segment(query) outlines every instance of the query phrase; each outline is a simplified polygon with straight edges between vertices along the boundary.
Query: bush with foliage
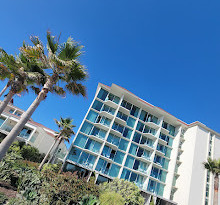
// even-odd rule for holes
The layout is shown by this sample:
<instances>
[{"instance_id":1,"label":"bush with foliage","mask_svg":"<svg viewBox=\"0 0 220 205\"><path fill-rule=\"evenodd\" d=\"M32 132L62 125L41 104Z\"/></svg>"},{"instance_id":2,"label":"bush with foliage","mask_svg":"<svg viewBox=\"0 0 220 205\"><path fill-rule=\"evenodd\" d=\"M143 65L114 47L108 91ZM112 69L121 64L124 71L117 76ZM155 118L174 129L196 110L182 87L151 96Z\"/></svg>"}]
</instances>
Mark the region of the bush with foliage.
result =
<instances>
[{"instance_id":1,"label":"bush with foliage","mask_svg":"<svg viewBox=\"0 0 220 205\"><path fill-rule=\"evenodd\" d=\"M45 164L43 167L42 171L44 171L48 170L52 171L56 173L58 173L61 168L62 164L63 163L58 163L60 164Z\"/></svg>"},{"instance_id":2,"label":"bush with foliage","mask_svg":"<svg viewBox=\"0 0 220 205\"><path fill-rule=\"evenodd\" d=\"M99 189L94 183L94 179L92 179L88 182L86 182L86 179L79 179L77 175L69 172L61 174L57 174L51 171L47 171L43 172L43 174L44 179L41 191L42 195L46 195L47 199L46 201L41 201L41 203L50 204L50 205L65 204L78 204L85 195L92 195L98 197L99 195Z\"/></svg>"},{"instance_id":3,"label":"bush with foliage","mask_svg":"<svg viewBox=\"0 0 220 205\"><path fill-rule=\"evenodd\" d=\"M99 205L100 203L97 197L92 195L85 195L79 203L79 205Z\"/></svg>"},{"instance_id":4,"label":"bush with foliage","mask_svg":"<svg viewBox=\"0 0 220 205\"><path fill-rule=\"evenodd\" d=\"M139 189L134 183L127 181L123 179L114 179L114 180L110 182L106 182L100 185L100 189L106 192L113 192L111 191L118 193L122 196L125 201L125 204L128 205L143 205L144 201L144 199Z\"/></svg>"},{"instance_id":5,"label":"bush with foliage","mask_svg":"<svg viewBox=\"0 0 220 205\"><path fill-rule=\"evenodd\" d=\"M123 205L125 204L125 200L123 198L119 193L111 192L103 192L102 194L101 192L99 199L101 203L99 204L102 205Z\"/></svg>"},{"instance_id":6,"label":"bush with foliage","mask_svg":"<svg viewBox=\"0 0 220 205\"><path fill-rule=\"evenodd\" d=\"M7 197L4 193L0 192L0 203L1 205L5 204L8 198Z\"/></svg>"}]
</instances>

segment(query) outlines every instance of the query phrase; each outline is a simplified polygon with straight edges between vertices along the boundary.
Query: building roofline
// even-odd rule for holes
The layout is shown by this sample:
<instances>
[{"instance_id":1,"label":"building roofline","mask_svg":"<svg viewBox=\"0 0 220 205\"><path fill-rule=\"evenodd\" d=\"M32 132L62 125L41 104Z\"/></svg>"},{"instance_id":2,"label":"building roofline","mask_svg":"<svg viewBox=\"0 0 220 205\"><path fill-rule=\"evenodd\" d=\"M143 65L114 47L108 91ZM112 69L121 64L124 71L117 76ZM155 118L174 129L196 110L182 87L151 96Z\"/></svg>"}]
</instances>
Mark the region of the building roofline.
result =
<instances>
[{"instance_id":1,"label":"building roofline","mask_svg":"<svg viewBox=\"0 0 220 205\"><path fill-rule=\"evenodd\" d=\"M113 83L111 84L121 88L127 92L128 92L137 98L139 101L144 103L153 108L156 108L163 112L164 112L170 116L170 117L174 118L179 122L184 125L188 128L195 126L199 126L209 131L214 133L219 136L220 136L220 133L219 133L208 127L204 124L198 121L193 122L189 124L177 118L173 115L161 108L153 105L142 99L138 97L133 93L126 89L116 84ZM102 83L99 83L99 85L103 86L109 89L111 88L111 87Z\"/></svg>"}]
</instances>

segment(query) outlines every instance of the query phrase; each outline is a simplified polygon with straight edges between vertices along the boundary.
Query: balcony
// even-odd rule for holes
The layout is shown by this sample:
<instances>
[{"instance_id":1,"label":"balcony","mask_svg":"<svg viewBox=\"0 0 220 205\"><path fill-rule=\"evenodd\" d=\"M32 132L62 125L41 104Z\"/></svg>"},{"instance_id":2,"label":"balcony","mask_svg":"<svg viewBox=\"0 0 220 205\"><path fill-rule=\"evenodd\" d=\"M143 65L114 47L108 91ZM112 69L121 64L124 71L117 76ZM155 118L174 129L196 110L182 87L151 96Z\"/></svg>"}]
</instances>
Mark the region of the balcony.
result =
<instances>
[{"instance_id":1,"label":"balcony","mask_svg":"<svg viewBox=\"0 0 220 205\"><path fill-rule=\"evenodd\" d=\"M162 134L163 132L165 135L169 135L169 130L165 128L161 127Z\"/></svg>"},{"instance_id":2,"label":"balcony","mask_svg":"<svg viewBox=\"0 0 220 205\"><path fill-rule=\"evenodd\" d=\"M154 150L154 146L150 146L149 144L145 143L143 144L139 144L139 146L145 149L150 150Z\"/></svg>"},{"instance_id":3,"label":"balcony","mask_svg":"<svg viewBox=\"0 0 220 205\"><path fill-rule=\"evenodd\" d=\"M150 127L155 129L159 129L159 125L153 122L144 122L146 125Z\"/></svg>"},{"instance_id":4,"label":"balcony","mask_svg":"<svg viewBox=\"0 0 220 205\"><path fill-rule=\"evenodd\" d=\"M156 137L151 133L141 133L142 135L151 139L154 139L154 141Z\"/></svg>"},{"instance_id":5,"label":"balcony","mask_svg":"<svg viewBox=\"0 0 220 205\"><path fill-rule=\"evenodd\" d=\"M114 116L110 113L106 111L100 111L100 115L110 119L113 119Z\"/></svg>"},{"instance_id":6,"label":"balcony","mask_svg":"<svg viewBox=\"0 0 220 205\"><path fill-rule=\"evenodd\" d=\"M127 108L120 106L119 108L119 112L120 111L125 114L128 115L130 115L130 110L127 109Z\"/></svg>"},{"instance_id":7,"label":"balcony","mask_svg":"<svg viewBox=\"0 0 220 205\"><path fill-rule=\"evenodd\" d=\"M100 123L94 123L95 126L106 131L108 131L109 128L108 125L107 125L103 123L99 122Z\"/></svg>"},{"instance_id":8,"label":"balcony","mask_svg":"<svg viewBox=\"0 0 220 205\"><path fill-rule=\"evenodd\" d=\"M126 124L126 121L118 117L116 117L115 119L115 123L116 122L124 126L126 126L127 122Z\"/></svg>"},{"instance_id":9,"label":"balcony","mask_svg":"<svg viewBox=\"0 0 220 205\"><path fill-rule=\"evenodd\" d=\"M110 100L106 99L105 104L115 109L117 109L118 106L119 105L114 102Z\"/></svg>"}]
</instances>

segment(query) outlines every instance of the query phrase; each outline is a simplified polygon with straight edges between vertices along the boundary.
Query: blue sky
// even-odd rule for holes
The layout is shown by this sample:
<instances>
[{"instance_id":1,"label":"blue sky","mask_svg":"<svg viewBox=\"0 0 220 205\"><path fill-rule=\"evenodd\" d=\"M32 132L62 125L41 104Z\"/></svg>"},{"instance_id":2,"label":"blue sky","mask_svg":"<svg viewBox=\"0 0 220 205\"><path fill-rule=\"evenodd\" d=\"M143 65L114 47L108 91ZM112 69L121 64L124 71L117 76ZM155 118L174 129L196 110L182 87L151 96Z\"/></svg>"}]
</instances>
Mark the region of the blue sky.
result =
<instances>
[{"instance_id":1,"label":"blue sky","mask_svg":"<svg viewBox=\"0 0 220 205\"><path fill-rule=\"evenodd\" d=\"M45 42L45 34L48 29L58 36L61 31L61 42L70 36L85 46L82 62L87 68L90 76L86 84L88 91L88 98L69 96L65 99L55 96L49 95L46 101L42 103L34 114L33 119L51 128L57 130L53 119L61 117L73 117L78 128L93 98L98 82L109 85L115 83L129 90L138 96L151 103L164 109L184 121L188 123L198 120L220 133L219 119L220 113L220 36L220 2L216 0L211 1L197 0L139 0L135 1L125 0L83 0L79 1L73 0L59 1L55 0L42 1L44 0L33 1L21 0L19 1L2 1L0 16L1 29L0 36L0 45L9 53L13 54L18 53L18 49L24 40L28 41L28 37L32 34L37 35ZM17 97L14 100L16 105L26 110L34 99L34 95L30 94L21 98ZM4 86L4 82L0 82L0 90Z\"/></svg>"}]
</instances>

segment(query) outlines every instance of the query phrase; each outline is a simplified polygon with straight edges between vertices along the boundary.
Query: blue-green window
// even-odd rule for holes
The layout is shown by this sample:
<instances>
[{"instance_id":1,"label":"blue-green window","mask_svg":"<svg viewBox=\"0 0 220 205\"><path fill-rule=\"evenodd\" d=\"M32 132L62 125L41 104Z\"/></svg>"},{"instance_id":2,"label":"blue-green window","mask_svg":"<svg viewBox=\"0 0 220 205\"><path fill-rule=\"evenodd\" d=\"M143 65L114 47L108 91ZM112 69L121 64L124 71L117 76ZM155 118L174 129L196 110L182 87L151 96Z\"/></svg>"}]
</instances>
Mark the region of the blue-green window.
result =
<instances>
[{"instance_id":1,"label":"blue-green window","mask_svg":"<svg viewBox=\"0 0 220 205\"><path fill-rule=\"evenodd\" d=\"M120 149L124 151L126 151L127 150L128 142L127 140L121 139L119 145L119 149Z\"/></svg>"},{"instance_id":2,"label":"blue-green window","mask_svg":"<svg viewBox=\"0 0 220 205\"><path fill-rule=\"evenodd\" d=\"M93 125L85 121L83 125L82 126L82 127L80 131L86 134L89 134L93 127Z\"/></svg>"},{"instance_id":3,"label":"blue-green window","mask_svg":"<svg viewBox=\"0 0 220 205\"><path fill-rule=\"evenodd\" d=\"M125 121L127 121L128 117L127 115L119 111L118 110L117 117Z\"/></svg>"},{"instance_id":4,"label":"blue-green window","mask_svg":"<svg viewBox=\"0 0 220 205\"><path fill-rule=\"evenodd\" d=\"M140 109L137 107L133 105L132 110L131 108L130 114L136 117L138 116L138 113Z\"/></svg>"},{"instance_id":5,"label":"blue-green window","mask_svg":"<svg viewBox=\"0 0 220 205\"><path fill-rule=\"evenodd\" d=\"M121 176L122 179L129 180L130 178L131 171L128 170L124 168Z\"/></svg>"},{"instance_id":6,"label":"blue-green window","mask_svg":"<svg viewBox=\"0 0 220 205\"><path fill-rule=\"evenodd\" d=\"M129 117L127 121L127 125L133 128L135 123L135 119L131 117Z\"/></svg>"},{"instance_id":7,"label":"blue-green window","mask_svg":"<svg viewBox=\"0 0 220 205\"><path fill-rule=\"evenodd\" d=\"M120 164L121 164L124 158L125 154L119 151L118 150L115 156L114 161Z\"/></svg>"},{"instance_id":8,"label":"blue-green window","mask_svg":"<svg viewBox=\"0 0 220 205\"><path fill-rule=\"evenodd\" d=\"M130 139L132 132L132 130L126 127L125 129L124 127L123 135L124 137Z\"/></svg>"},{"instance_id":9,"label":"blue-green window","mask_svg":"<svg viewBox=\"0 0 220 205\"><path fill-rule=\"evenodd\" d=\"M102 109L102 111L105 111L113 115L114 115L115 111L115 109L107 105L104 105Z\"/></svg>"},{"instance_id":10,"label":"blue-green window","mask_svg":"<svg viewBox=\"0 0 220 205\"><path fill-rule=\"evenodd\" d=\"M115 122L114 121L112 128L113 129L121 133L123 132L124 128L125 127L121 125Z\"/></svg>"},{"instance_id":11,"label":"blue-green window","mask_svg":"<svg viewBox=\"0 0 220 205\"><path fill-rule=\"evenodd\" d=\"M121 106L129 110L131 110L132 106L132 104L124 100L123 100L121 104Z\"/></svg>"},{"instance_id":12,"label":"blue-green window","mask_svg":"<svg viewBox=\"0 0 220 205\"><path fill-rule=\"evenodd\" d=\"M154 135L156 134L156 130L152 128L151 128L146 125L144 129L143 133L150 133Z\"/></svg>"},{"instance_id":13,"label":"blue-green window","mask_svg":"<svg viewBox=\"0 0 220 205\"><path fill-rule=\"evenodd\" d=\"M96 122L102 124L106 126L109 126L111 122L112 121L108 118L104 117L100 117L99 119L98 117Z\"/></svg>"},{"instance_id":14,"label":"blue-green window","mask_svg":"<svg viewBox=\"0 0 220 205\"><path fill-rule=\"evenodd\" d=\"M125 166L131 168L132 169L134 164L134 160L135 160L133 157L129 156L128 155L125 163Z\"/></svg>"},{"instance_id":15,"label":"blue-green window","mask_svg":"<svg viewBox=\"0 0 220 205\"><path fill-rule=\"evenodd\" d=\"M109 94L107 98L107 100L113 101L114 103L118 104L120 100L120 98L110 93Z\"/></svg>"},{"instance_id":16,"label":"blue-green window","mask_svg":"<svg viewBox=\"0 0 220 205\"><path fill-rule=\"evenodd\" d=\"M165 186L153 180L149 180L148 186L147 190L160 196L163 196L164 187Z\"/></svg>"},{"instance_id":17,"label":"blue-green window","mask_svg":"<svg viewBox=\"0 0 220 205\"><path fill-rule=\"evenodd\" d=\"M99 153L101 147L101 143L98 142L91 139L88 139L87 143L86 144L85 149L87 149L92 151L96 153Z\"/></svg>"},{"instance_id":18,"label":"blue-green window","mask_svg":"<svg viewBox=\"0 0 220 205\"><path fill-rule=\"evenodd\" d=\"M142 137L140 144L145 144L151 147L153 146L153 140L143 136Z\"/></svg>"},{"instance_id":19,"label":"blue-green window","mask_svg":"<svg viewBox=\"0 0 220 205\"><path fill-rule=\"evenodd\" d=\"M96 136L100 138L104 139L106 134L106 131L98 128L94 126L93 130L91 131L91 135Z\"/></svg>"},{"instance_id":20,"label":"blue-green window","mask_svg":"<svg viewBox=\"0 0 220 205\"><path fill-rule=\"evenodd\" d=\"M108 92L107 91L101 88L97 97L100 99L102 99L104 102L106 98L108 94Z\"/></svg>"},{"instance_id":21,"label":"blue-green window","mask_svg":"<svg viewBox=\"0 0 220 205\"><path fill-rule=\"evenodd\" d=\"M129 153L136 156L136 151L137 153L138 146L132 143L129 150Z\"/></svg>"},{"instance_id":22,"label":"blue-green window","mask_svg":"<svg viewBox=\"0 0 220 205\"><path fill-rule=\"evenodd\" d=\"M143 131L144 125L143 123L139 122L138 123L136 129L137 130L141 132Z\"/></svg>"},{"instance_id":23,"label":"blue-green window","mask_svg":"<svg viewBox=\"0 0 220 205\"><path fill-rule=\"evenodd\" d=\"M109 147L105 145L103 149L102 154L104 157L110 158L110 156L112 149Z\"/></svg>"},{"instance_id":24,"label":"blue-green window","mask_svg":"<svg viewBox=\"0 0 220 205\"><path fill-rule=\"evenodd\" d=\"M140 115L140 119L145 122L147 118L148 113L146 111L142 110Z\"/></svg>"},{"instance_id":25,"label":"blue-green window","mask_svg":"<svg viewBox=\"0 0 220 205\"><path fill-rule=\"evenodd\" d=\"M81 150L73 146L70 151L68 156L67 159L72 161L77 162L80 156L81 152Z\"/></svg>"},{"instance_id":26,"label":"blue-green window","mask_svg":"<svg viewBox=\"0 0 220 205\"><path fill-rule=\"evenodd\" d=\"M113 164L112 164L109 172L109 176L113 177L117 177L120 169L120 166Z\"/></svg>"},{"instance_id":27,"label":"blue-green window","mask_svg":"<svg viewBox=\"0 0 220 205\"><path fill-rule=\"evenodd\" d=\"M169 125L169 134L173 136L175 135L175 127L171 125Z\"/></svg>"},{"instance_id":28,"label":"blue-green window","mask_svg":"<svg viewBox=\"0 0 220 205\"><path fill-rule=\"evenodd\" d=\"M120 139L120 138L110 133L107 139L108 142L117 146L119 145Z\"/></svg>"},{"instance_id":29,"label":"blue-green window","mask_svg":"<svg viewBox=\"0 0 220 205\"><path fill-rule=\"evenodd\" d=\"M95 122L98 116L98 113L94 112L96 111L90 110L88 114L86 119L92 122Z\"/></svg>"},{"instance_id":30,"label":"blue-green window","mask_svg":"<svg viewBox=\"0 0 220 205\"><path fill-rule=\"evenodd\" d=\"M88 138L88 137L85 136L81 134L78 134L74 143L76 145L82 148L84 148L85 145Z\"/></svg>"},{"instance_id":31,"label":"blue-green window","mask_svg":"<svg viewBox=\"0 0 220 205\"><path fill-rule=\"evenodd\" d=\"M141 138L141 135L139 133L135 132L135 133L132 140L133 141L137 143L139 143Z\"/></svg>"},{"instance_id":32,"label":"blue-green window","mask_svg":"<svg viewBox=\"0 0 220 205\"><path fill-rule=\"evenodd\" d=\"M1 117L0 118L0 127L2 125L5 120L5 118Z\"/></svg>"},{"instance_id":33,"label":"blue-green window","mask_svg":"<svg viewBox=\"0 0 220 205\"><path fill-rule=\"evenodd\" d=\"M103 103L97 100L95 100L92 106L92 108L98 111L100 111L103 105Z\"/></svg>"}]
</instances>

